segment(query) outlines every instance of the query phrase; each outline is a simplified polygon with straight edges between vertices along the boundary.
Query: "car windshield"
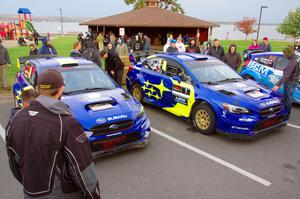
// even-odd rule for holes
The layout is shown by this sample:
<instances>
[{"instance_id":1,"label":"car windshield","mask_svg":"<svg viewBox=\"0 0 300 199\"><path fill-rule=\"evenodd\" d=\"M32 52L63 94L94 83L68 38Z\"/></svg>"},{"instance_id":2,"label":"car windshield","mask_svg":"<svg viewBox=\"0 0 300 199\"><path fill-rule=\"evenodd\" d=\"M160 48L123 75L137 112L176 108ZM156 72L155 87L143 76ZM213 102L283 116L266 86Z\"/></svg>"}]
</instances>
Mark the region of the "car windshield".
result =
<instances>
[{"instance_id":1,"label":"car windshield","mask_svg":"<svg viewBox=\"0 0 300 199\"><path fill-rule=\"evenodd\" d=\"M189 67L191 71L201 83L213 84L217 84L223 82L237 81L241 81L243 80L240 75L239 75L227 65L220 61L212 61L208 60L210 61L188 61L184 63Z\"/></svg>"},{"instance_id":2,"label":"car windshield","mask_svg":"<svg viewBox=\"0 0 300 199\"><path fill-rule=\"evenodd\" d=\"M61 73L63 77L64 81L64 94L68 94L82 92L96 91L103 90L108 90L116 88L116 86L112 80L110 79L106 73L97 67L92 67L86 66L88 67L80 68L67 68L62 70Z\"/></svg>"}]
</instances>

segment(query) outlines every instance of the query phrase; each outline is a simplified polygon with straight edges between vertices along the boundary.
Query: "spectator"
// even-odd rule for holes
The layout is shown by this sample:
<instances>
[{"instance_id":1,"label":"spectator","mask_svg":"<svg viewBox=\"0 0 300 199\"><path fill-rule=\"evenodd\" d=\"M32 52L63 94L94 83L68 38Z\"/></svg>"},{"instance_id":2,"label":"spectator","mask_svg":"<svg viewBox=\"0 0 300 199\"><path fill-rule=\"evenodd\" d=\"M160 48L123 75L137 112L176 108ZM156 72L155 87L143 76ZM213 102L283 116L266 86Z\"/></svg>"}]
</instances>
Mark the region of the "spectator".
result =
<instances>
[{"instance_id":1,"label":"spectator","mask_svg":"<svg viewBox=\"0 0 300 199\"><path fill-rule=\"evenodd\" d=\"M264 37L263 39L263 43L260 44L260 48L266 52L271 52L272 50L271 46L267 37Z\"/></svg>"},{"instance_id":2,"label":"spectator","mask_svg":"<svg viewBox=\"0 0 300 199\"><path fill-rule=\"evenodd\" d=\"M122 86L122 81L124 70L124 65L119 56L113 53L109 52L108 52L105 50L104 50L100 52L100 56L104 58L105 60L105 68L107 72L110 76L119 86Z\"/></svg>"},{"instance_id":3,"label":"spectator","mask_svg":"<svg viewBox=\"0 0 300 199\"><path fill-rule=\"evenodd\" d=\"M260 49L260 45L259 47L258 43L256 39L253 39L252 43L248 48L248 50L256 50Z\"/></svg>"},{"instance_id":4,"label":"spectator","mask_svg":"<svg viewBox=\"0 0 300 199\"><path fill-rule=\"evenodd\" d=\"M151 47L151 39L146 35L144 35L144 40L145 40L144 44L145 42L144 47L144 51L150 51Z\"/></svg>"},{"instance_id":5,"label":"spectator","mask_svg":"<svg viewBox=\"0 0 300 199\"><path fill-rule=\"evenodd\" d=\"M98 49L100 53L104 48L104 36L102 32L100 32L99 35L98 35L96 40L98 44Z\"/></svg>"},{"instance_id":6,"label":"spectator","mask_svg":"<svg viewBox=\"0 0 300 199\"><path fill-rule=\"evenodd\" d=\"M139 36L137 34L136 39L136 40L134 44L134 51L142 51L143 49L143 45Z\"/></svg>"},{"instance_id":7,"label":"spectator","mask_svg":"<svg viewBox=\"0 0 300 199\"><path fill-rule=\"evenodd\" d=\"M50 38L44 37L42 39L42 47L39 49L38 54L46 54L57 55L57 51L56 50L53 46L51 41Z\"/></svg>"},{"instance_id":8,"label":"spectator","mask_svg":"<svg viewBox=\"0 0 300 199\"><path fill-rule=\"evenodd\" d=\"M110 42L113 46L114 48L116 43L116 38L114 33L112 32L110 32L110 34L109 38Z\"/></svg>"},{"instance_id":9,"label":"spectator","mask_svg":"<svg viewBox=\"0 0 300 199\"><path fill-rule=\"evenodd\" d=\"M129 40L129 46L130 50L134 50L134 45L136 41L136 39L134 35L131 35L130 39Z\"/></svg>"},{"instance_id":10,"label":"spectator","mask_svg":"<svg viewBox=\"0 0 300 199\"><path fill-rule=\"evenodd\" d=\"M183 42L182 41L182 37L178 37L177 39L176 46L178 50L178 52L186 52L185 46Z\"/></svg>"},{"instance_id":11,"label":"spectator","mask_svg":"<svg viewBox=\"0 0 300 199\"><path fill-rule=\"evenodd\" d=\"M200 48L199 46L200 50L201 55L202 54L206 54L206 45L205 47L204 42L200 42Z\"/></svg>"},{"instance_id":12,"label":"spectator","mask_svg":"<svg viewBox=\"0 0 300 199\"><path fill-rule=\"evenodd\" d=\"M34 30L33 35L34 42L37 47L39 43L40 34L39 36L39 34L36 30Z\"/></svg>"},{"instance_id":13,"label":"spectator","mask_svg":"<svg viewBox=\"0 0 300 199\"><path fill-rule=\"evenodd\" d=\"M186 34L184 36L184 44L187 45L189 44L189 36L190 35Z\"/></svg>"},{"instance_id":14,"label":"spectator","mask_svg":"<svg viewBox=\"0 0 300 199\"><path fill-rule=\"evenodd\" d=\"M206 43L206 44L205 54L209 54L207 53L209 52L211 48L211 45L210 41Z\"/></svg>"},{"instance_id":15,"label":"spectator","mask_svg":"<svg viewBox=\"0 0 300 199\"><path fill-rule=\"evenodd\" d=\"M167 49L166 52L171 53L178 52L178 50L176 46L177 41L174 39L172 41L171 39L170 45Z\"/></svg>"},{"instance_id":16,"label":"spectator","mask_svg":"<svg viewBox=\"0 0 300 199\"><path fill-rule=\"evenodd\" d=\"M284 105L287 112L287 118L288 120L291 112L293 99L293 93L295 89L295 88L299 83L300 68L300 64L296 54L294 52L294 48L293 46L289 46L283 50L284 56L288 59L288 63L287 67L284 68L283 75L282 77L273 88L272 91L277 92L280 86L283 84L283 89L284 93L283 98Z\"/></svg>"},{"instance_id":17,"label":"spectator","mask_svg":"<svg viewBox=\"0 0 300 199\"><path fill-rule=\"evenodd\" d=\"M225 56L224 49L221 45L220 47L220 44L218 39L214 39L214 45L209 49L208 54L209 55L214 57L222 61L224 60L224 54Z\"/></svg>"},{"instance_id":18,"label":"spectator","mask_svg":"<svg viewBox=\"0 0 300 199\"><path fill-rule=\"evenodd\" d=\"M109 42L107 46L107 51L117 55L119 55L115 48L113 47L112 43Z\"/></svg>"},{"instance_id":19,"label":"spectator","mask_svg":"<svg viewBox=\"0 0 300 199\"><path fill-rule=\"evenodd\" d=\"M237 51L237 46L235 44L231 44L227 53L226 53L224 58L224 62L232 68L232 69L237 70L240 66L242 62L242 60L241 56Z\"/></svg>"},{"instance_id":20,"label":"spectator","mask_svg":"<svg viewBox=\"0 0 300 199\"><path fill-rule=\"evenodd\" d=\"M30 106L18 112L10 122L6 134L7 152L9 159L9 165L14 176L23 186L24 194L24 198L89 198L100 199L100 192L92 156L90 145L82 128L75 119L65 104L59 100L63 92L63 78L59 72L50 69L43 72L39 77L37 83L37 90L40 95L36 100L31 102Z\"/></svg>"},{"instance_id":21,"label":"spectator","mask_svg":"<svg viewBox=\"0 0 300 199\"><path fill-rule=\"evenodd\" d=\"M168 49L170 45L170 41L168 40L164 46L163 48L163 52L167 52L167 48Z\"/></svg>"},{"instance_id":22,"label":"spectator","mask_svg":"<svg viewBox=\"0 0 300 199\"><path fill-rule=\"evenodd\" d=\"M31 56L39 54L38 53L38 51L35 45L35 44L32 43L29 45L30 49L29 55Z\"/></svg>"},{"instance_id":23,"label":"spectator","mask_svg":"<svg viewBox=\"0 0 300 199\"><path fill-rule=\"evenodd\" d=\"M96 47L96 42L94 41L87 41L87 47L83 53L82 52L82 57L95 63L100 67L101 67L102 63L101 65L100 55L99 57L99 52Z\"/></svg>"},{"instance_id":24,"label":"spectator","mask_svg":"<svg viewBox=\"0 0 300 199\"><path fill-rule=\"evenodd\" d=\"M1 81L0 81L2 88L6 90L10 90L10 87L8 85L8 75L7 70L8 72L8 67L10 67L11 63L7 49L3 46L1 37L0 40L0 77Z\"/></svg>"},{"instance_id":25,"label":"spectator","mask_svg":"<svg viewBox=\"0 0 300 199\"><path fill-rule=\"evenodd\" d=\"M124 41L124 38L120 38L118 41L118 43L116 47L116 51L119 56L128 56L128 47Z\"/></svg>"},{"instance_id":26,"label":"spectator","mask_svg":"<svg viewBox=\"0 0 300 199\"><path fill-rule=\"evenodd\" d=\"M73 49L71 50L70 57L77 58L81 57L81 52L80 54L81 47L81 43L78 41L73 44Z\"/></svg>"},{"instance_id":27,"label":"spectator","mask_svg":"<svg viewBox=\"0 0 300 199\"><path fill-rule=\"evenodd\" d=\"M195 39L191 39L189 46L187 47L186 52L191 53L200 53L200 49L199 46L196 45L196 43Z\"/></svg>"}]
</instances>

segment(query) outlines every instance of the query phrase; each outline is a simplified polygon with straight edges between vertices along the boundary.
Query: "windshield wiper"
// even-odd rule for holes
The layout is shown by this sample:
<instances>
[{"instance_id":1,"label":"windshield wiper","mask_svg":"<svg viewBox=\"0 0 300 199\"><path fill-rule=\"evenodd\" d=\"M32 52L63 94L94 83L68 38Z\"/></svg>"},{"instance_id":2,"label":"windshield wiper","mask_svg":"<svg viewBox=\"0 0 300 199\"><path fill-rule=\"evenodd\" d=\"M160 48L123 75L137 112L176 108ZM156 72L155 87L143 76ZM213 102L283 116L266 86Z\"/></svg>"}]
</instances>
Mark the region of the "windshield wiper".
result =
<instances>
[{"instance_id":1,"label":"windshield wiper","mask_svg":"<svg viewBox=\"0 0 300 199\"><path fill-rule=\"evenodd\" d=\"M93 87L95 88L87 88L79 90L71 91L67 92L63 92L64 95L70 95L78 93L91 92L96 91L109 90L109 88L97 87Z\"/></svg>"},{"instance_id":2,"label":"windshield wiper","mask_svg":"<svg viewBox=\"0 0 300 199\"><path fill-rule=\"evenodd\" d=\"M216 82L209 81L205 82L199 82L203 84L213 85L217 85L219 83Z\"/></svg>"},{"instance_id":3,"label":"windshield wiper","mask_svg":"<svg viewBox=\"0 0 300 199\"><path fill-rule=\"evenodd\" d=\"M237 82L243 80L242 78L226 78L226 79L218 81L216 82Z\"/></svg>"}]
</instances>

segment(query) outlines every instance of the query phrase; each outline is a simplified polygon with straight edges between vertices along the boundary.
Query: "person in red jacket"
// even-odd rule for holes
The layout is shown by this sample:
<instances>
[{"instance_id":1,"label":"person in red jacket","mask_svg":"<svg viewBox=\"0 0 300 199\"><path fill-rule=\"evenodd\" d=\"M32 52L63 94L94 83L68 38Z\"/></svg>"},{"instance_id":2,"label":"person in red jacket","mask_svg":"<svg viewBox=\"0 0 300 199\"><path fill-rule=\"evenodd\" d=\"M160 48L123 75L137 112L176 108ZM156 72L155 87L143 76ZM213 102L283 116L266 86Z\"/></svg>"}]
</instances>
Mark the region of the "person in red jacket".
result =
<instances>
[{"instance_id":1,"label":"person in red jacket","mask_svg":"<svg viewBox=\"0 0 300 199\"><path fill-rule=\"evenodd\" d=\"M82 128L75 119L65 104L59 100L63 92L63 79L60 73L53 69L45 70L38 78L37 83L37 90L40 96L31 102L30 106L17 112L8 125L6 133L6 145L10 168L14 176L23 186L24 198L28 199L41 198L46 199L55 198L74 199L78 198L95 199L100 199L100 191L93 161L91 149L86 136Z\"/></svg>"}]
</instances>

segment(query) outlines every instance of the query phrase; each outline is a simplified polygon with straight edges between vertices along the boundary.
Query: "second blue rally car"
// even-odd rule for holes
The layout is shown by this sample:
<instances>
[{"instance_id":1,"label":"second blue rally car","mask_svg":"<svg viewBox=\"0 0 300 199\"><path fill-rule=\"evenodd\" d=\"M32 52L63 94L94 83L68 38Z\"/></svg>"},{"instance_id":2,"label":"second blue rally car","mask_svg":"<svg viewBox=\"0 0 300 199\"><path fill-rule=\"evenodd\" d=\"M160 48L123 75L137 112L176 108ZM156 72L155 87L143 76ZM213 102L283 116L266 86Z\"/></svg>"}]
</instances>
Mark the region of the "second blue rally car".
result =
<instances>
[{"instance_id":1,"label":"second blue rally car","mask_svg":"<svg viewBox=\"0 0 300 199\"><path fill-rule=\"evenodd\" d=\"M131 58L134 63L129 69L127 80L127 88L133 95L137 99L156 106L186 119L191 119L196 129L204 134L211 134L217 131L218 132L236 136L247 137L251 137L267 130L282 126L287 124L286 117L286 112L279 96L267 89L262 87L254 81L250 80L245 80L228 66L222 62L212 57L196 54L183 53L179 54L160 54L152 55L141 61L137 61L139 57Z\"/></svg>"},{"instance_id":2,"label":"second blue rally car","mask_svg":"<svg viewBox=\"0 0 300 199\"><path fill-rule=\"evenodd\" d=\"M68 106L73 114L84 130L90 142L95 156L102 154L106 154L131 147L139 148L145 146L148 141L150 133L150 123L144 111L143 106L126 91L120 87L101 69L96 65L91 62L84 59L77 59L61 57L31 58L25 58L24 64L20 67L20 71L17 75L13 90L16 107L22 107L22 102L20 96L23 90L28 86L35 87L37 78L41 72L49 68L53 68L61 73L64 79L64 92L61 100Z\"/></svg>"}]
</instances>

